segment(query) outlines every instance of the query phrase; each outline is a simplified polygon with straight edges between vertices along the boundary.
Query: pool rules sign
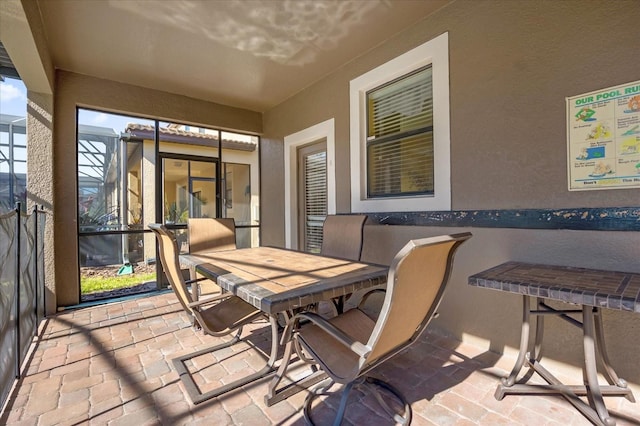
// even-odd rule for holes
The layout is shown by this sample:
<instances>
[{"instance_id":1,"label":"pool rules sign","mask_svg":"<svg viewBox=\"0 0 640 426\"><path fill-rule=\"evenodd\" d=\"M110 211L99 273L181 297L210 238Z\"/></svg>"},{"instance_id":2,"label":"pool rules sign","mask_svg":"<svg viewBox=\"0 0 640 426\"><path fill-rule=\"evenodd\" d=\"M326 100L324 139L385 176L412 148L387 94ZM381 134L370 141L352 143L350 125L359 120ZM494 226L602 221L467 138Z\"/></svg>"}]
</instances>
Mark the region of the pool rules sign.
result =
<instances>
[{"instance_id":1,"label":"pool rules sign","mask_svg":"<svg viewBox=\"0 0 640 426\"><path fill-rule=\"evenodd\" d=\"M640 80L630 83L572 97L566 98L567 112L568 164L569 191L582 190L640 188Z\"/></svg>"}]
</instances>

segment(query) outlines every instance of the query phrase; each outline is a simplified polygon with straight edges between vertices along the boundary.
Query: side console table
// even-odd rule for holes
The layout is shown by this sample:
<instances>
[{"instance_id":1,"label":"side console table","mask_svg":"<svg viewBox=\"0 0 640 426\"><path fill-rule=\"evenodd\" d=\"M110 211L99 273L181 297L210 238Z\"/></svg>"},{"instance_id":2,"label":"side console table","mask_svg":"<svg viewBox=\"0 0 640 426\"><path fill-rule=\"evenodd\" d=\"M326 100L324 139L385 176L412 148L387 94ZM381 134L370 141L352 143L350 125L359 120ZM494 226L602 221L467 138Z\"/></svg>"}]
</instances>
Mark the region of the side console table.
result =
<instances>
[{"instance_id":1,"label":"side console table","mask_svg":"<svg viewBox=\"0 0 640 426\"><path fill-rule=\"evenodd\" d=\"M634 396L624 380L618 376L610 364L606 350L600 308L640 313L640 274L560 266L532 264L511 261L471 276L467 283L474 286L523 295L522 328L519 352L514 366L508 377L503 378L494 394L499 401L507 394L560 394L594 424L610 426L615 424L615 420L610 417L602 396L623 396L635 403ZM544 315L556 315L583 330L584 355L583 376L584 386L566 385L561 382L540 364L544 322ZM534 350L532 355L529 349L530 315L537 315ZM556 309L546 304L547 299L579 305L579 309ZM596 359L600 360L609 386L601 386L598 381ZM535 371L549 384L545 385L526 384ZM516 379L526 363L529 369L521 379ZM536 297L536 309L531 309L530 297ZM581 314L583 321L573 318L570 314ZM587 396L588 404L583 401L579 396Z\"/></svg>"}]
</instances>

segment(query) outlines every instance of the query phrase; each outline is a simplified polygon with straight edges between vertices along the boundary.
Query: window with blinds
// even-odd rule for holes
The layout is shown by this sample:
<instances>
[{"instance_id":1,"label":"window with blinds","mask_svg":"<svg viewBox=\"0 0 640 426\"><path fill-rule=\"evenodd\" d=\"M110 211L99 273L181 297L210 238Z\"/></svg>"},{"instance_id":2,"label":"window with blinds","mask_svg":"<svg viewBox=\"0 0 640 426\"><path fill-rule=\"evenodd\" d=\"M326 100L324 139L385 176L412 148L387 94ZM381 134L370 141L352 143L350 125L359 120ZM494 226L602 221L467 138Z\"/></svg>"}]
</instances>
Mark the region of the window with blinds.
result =
<instances>
[{"instance_id":1,"label":"window with blinds","mask_svg":"<svg viewBox=\"0 0 640 426\"><path fill-rule=\"evenodd\" d=\"M427 66L372 90L366 92L367 124L367 198L373 198L434 194L434 160L432 66Z\"/></svg>"},{"instance_id":2,"label":"window with blinds","mask_svg":"<svg viewBox=\"0 0 640 426\"><path fill-rule=\"evenodd\" d=\"M322 245L322 229L324 220L327 214L327 182L326 151L322 151L303 156L303 163L304 195L304 248L306 252L319 253Z\"/></svg>"}]
</instances>

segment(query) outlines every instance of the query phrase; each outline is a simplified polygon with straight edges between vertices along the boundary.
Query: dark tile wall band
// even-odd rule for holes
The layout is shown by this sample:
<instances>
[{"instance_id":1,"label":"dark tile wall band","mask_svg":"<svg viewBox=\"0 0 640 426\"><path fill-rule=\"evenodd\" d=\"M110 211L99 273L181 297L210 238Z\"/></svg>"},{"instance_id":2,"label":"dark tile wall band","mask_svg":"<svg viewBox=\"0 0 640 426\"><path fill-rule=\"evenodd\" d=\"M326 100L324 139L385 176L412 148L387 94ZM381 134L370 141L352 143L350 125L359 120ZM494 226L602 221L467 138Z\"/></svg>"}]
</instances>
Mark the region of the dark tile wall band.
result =
<instances>
[{"instance_id":1,"label":"dark tile wall band","mask_svg":"<svg viewBox=\"0 0 640 426\"><path fill-rule=\"evenodd\" d=\"M452 211L414 212L380 213L367 213L370 222L389 225L432 226L463 227L517 228L524 229L561 229L584 230L623 231L640 231L640 207L611 207L607 208L542 209L504 210L474 210Z\"/></svg>"}]
</instances>

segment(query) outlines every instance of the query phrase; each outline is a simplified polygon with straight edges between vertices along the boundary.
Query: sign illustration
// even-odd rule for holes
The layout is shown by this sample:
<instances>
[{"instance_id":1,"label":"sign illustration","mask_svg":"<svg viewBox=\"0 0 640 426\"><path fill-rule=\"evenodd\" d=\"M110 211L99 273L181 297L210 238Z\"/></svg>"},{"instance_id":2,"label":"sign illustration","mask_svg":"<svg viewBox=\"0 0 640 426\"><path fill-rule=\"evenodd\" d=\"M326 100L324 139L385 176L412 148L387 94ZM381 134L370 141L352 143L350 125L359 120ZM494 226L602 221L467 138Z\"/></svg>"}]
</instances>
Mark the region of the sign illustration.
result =
<instances>
[{"instance_id":1,"label":"sign illustration","mask_svg":"<svg viewBox=\"0 0 640 426\"><path fill-rule=\"evenodd\" d=\"M568 161L569 190L619 189L624 188L640 188L640 81L622 85L572 97L566 98L567 112Z\"/></svg>"}]
</instances>

